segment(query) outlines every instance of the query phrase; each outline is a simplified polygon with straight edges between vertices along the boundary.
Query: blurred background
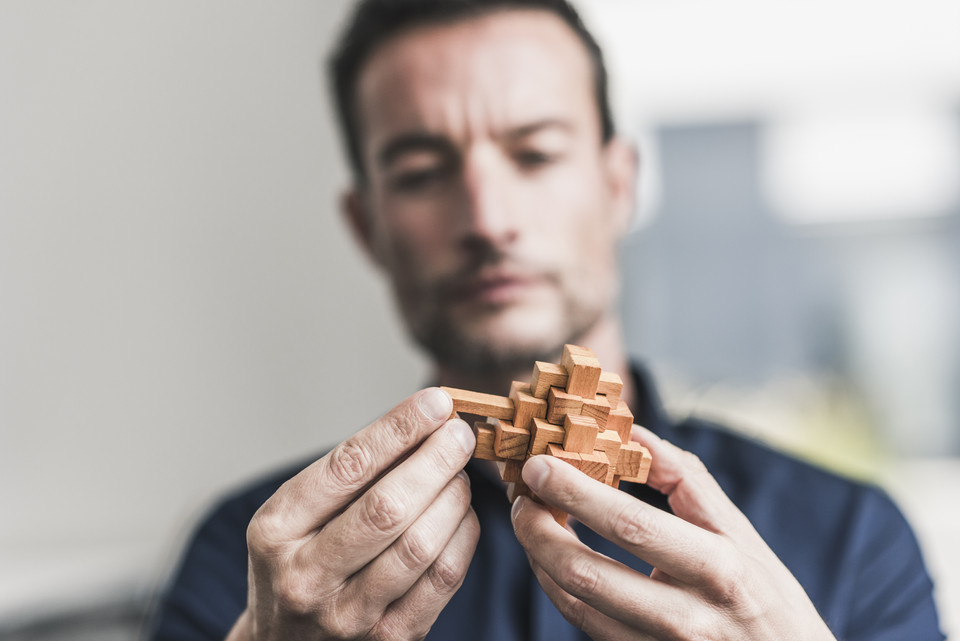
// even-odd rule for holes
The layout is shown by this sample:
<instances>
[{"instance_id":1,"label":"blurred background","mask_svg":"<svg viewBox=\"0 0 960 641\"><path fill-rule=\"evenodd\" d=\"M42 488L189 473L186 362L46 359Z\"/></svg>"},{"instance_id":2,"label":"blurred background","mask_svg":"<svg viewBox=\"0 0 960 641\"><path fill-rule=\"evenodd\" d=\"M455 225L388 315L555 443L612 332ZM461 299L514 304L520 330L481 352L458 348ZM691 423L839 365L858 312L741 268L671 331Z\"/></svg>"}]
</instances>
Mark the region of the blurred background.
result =
<instances>
[{"instance_id":1,"label":"blurred background","mask_svg":"<svg viewBox=\"0 0 960 641\"><path fill-rule=\"evenodd\" d=\"M239 483L340 440L419 387L428 371L399 329L386 290L353 247L335 207L345 179L320 64L350 4L346 1L158 2L3 0L0 11L0 639L133 639L150 596L165 578L192 524L218 495ZM960 631L960 514L960 168L960 4L955 0L810 0L805 3L591 0L578 3L608 53L620 127L639 142L642 156L641 209L624 250L624 304L631 352L652 365L672 413L704 413L831 468L887 486L915 524L936 582L945 631Z\"/></svg>"}]
</instances>

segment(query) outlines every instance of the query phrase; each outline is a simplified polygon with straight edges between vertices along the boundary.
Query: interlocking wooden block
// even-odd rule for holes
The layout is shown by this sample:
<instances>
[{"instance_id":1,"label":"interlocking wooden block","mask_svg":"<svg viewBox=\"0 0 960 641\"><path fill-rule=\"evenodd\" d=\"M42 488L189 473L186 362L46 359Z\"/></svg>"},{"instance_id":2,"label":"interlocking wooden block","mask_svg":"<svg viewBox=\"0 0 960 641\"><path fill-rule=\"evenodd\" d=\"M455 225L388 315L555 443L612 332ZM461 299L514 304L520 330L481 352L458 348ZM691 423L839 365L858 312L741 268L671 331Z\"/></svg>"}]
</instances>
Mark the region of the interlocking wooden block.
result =
<instances>
[{"instance_id":1,"label":"interlocking wooden block","mask_svg":"<svg viewBox=\"0 0 960 641\"><path fill-rule=\"evenodd\" d=\"M534 418L545 418L547 413L547 402L545 399L537 398L530 393L530 385L518 381L514 381L511 387L510 399L514 402L515 414L513 421L515 427L526 429L530 429Z\"/></svg>"},{"instance_id":2,"label":"interlocking wooden block","mask_svg":"<svg viewBox=\"0 0 960 641\"><path fill-rule=\"evenodd\" d=\"M528 451L529 457L546 453L547 445L551 443L559 445L563 443L564 431L562 427L550 423L544 419L540 418L534 418L531 433L530 445Z\"/></svg>"},{"instance_id":3,"label":"interlocking wooden block","mask_svg":"<svg viewBox=\"0 0 960 641\"><path fill-rule=\"evenodd\" d=\"M515 482L511 482L507 484L507 495L508 499L511 504L520 496L526 496L531 498L535 497L533 493L526 484L525 485L521 479Z\"/></svg>"},{"instance_id":4,"label":"interlocking wooden block","mask_svg":"<svg viewBox=\"0 0 960 641\"><path fill-rule=\"evenodd\" d=\"M603 452L581 453L581 471L588 476L601 482L605 482L611 466L606 456Z\"/></svg>"},{"instance_id":5,"label":"interlocking wooden block","mask_svg":"<svg viewBox=\"0 0 960 641\"><path fill-rule=\"evenodd\" d=\"M567 383L568 376L565 369L560 364L537 361L534 366L530 384L532 395L538 398L545 399L551 387L557 387L564 388Z\"/></svg>"},{"instance_id":6,"label":"interlocking wooden block","mask_svg":"<svg viewBox=\"0 0 960 641\"><path fill-rule=\"evenodd\" d=\"M569 394L557 387L551 387L547 396L547 414L546 418L550 422L558 425L563 423L565 415L570 414L579 415L581 412L583 401L581 397Z\"/></svg>"},{"instance_id":7,"label":"interlocking wooden block","mask_svg":"<svg viewBox=\"0 0 960 641\"><path fill-rule=\"evenodd\" d=\"M509 398L459 389L444 388L453 400L454 412L487 417L489 422L477 421L473 428L477 441L473 457L497 461L502 478L508 483L508 497L512 503L520 495L531 496L535 501L541 502L522 481L521 471L524 463L530 456L545 454L561 459L591 477L617 487L621 479L642 483L648 476L651 460L649 452L629 439L634 416L622 398L623 382L617 374L600 371L595 355L588 349L567 344L560 364L537 362L534 366L530 385L516 380L511 386ZM560 525L566 525L567 515L558 509L546 506Z\"/></svg>"},{"instance_id":8,"label":"interlocking wooden block","mask_svg":"<svg viewBox=\"0 0 960 641\"><path fill-rule=\"evenodd\" d=\"M619 455L616 469L616 473L623 480L642 483L646 482L652 460L648 450L638 443L630 441L622 446Z\"/></svg>"},{"instance_id":9,"label":"interlocking wooden block","mask_svg":"<svg viewBox=\"0 0 960 641\"><path fill-rule=\"evenodd\" d=\"M522 482L521 471L525 461L521 460L508 459L504 461L497 461L497 466L503 481L510 483Z\"/></svg>"},{"instance_id":10,"label":"interlocking wooden block","mask_svg":"<svg viewBox=\"0 0 960 641\"><path fill-rule=\"evenodd\" d=\"M459 412L492 418L507 420L512 420L514 415L514 406L513 401L506 397L446 387L441 388L451 396L453 403L453 412L450 417Z\"/></svg>"},{"instance_id":11,"label":"interlocking wooden block","mask_svg":"<svg viewBox=\"0 0 960 641\"><path fill-rule=\"evenodd\" d=\"M606 424L607 429L614 429L620 436L621 442L626 443L630 441L631 430L633 423L633 415L626 403L621 399L616 409L611 411Z\"/></svg>"},{"instance_id":12,"label":"interlocking wooden block","mask_svg":"<svg viewBox=\"0 0 960 641\"><path fill-rule=\"evenodd\" d=\"M611 466L616 467L619 454L622 444L618 433L614 430L607 429L600 432L597 439L595 447L595 451L603 451L607 457Z\"/></svg>"},{"instance_id":13,"label":"interlocking wooden block","mask_svg":"<svg viewBox=\"0 0 960 641\"><path fill-rule=\"evenodd\" d=\"M495 426L489 423L482 421L476 421L473 429L476 440L476 445L473 457L484 460L495 460L498 458L494 450L495 436Z\"/></svg>"},{"instance_id":14,"label":"interlocking wooden block","mask_svg":"<svg viewBox=\"0 0 960 641\"><path fill-rule=\"evenodd\" d=\"M582 463L582 459L579 453L568 451L558 445L550 443L547 447L547 455L553 456L570 464L579 469Z\"/></svg>"},{"instance_id":15,"label":"interlocking wooden block","mask_svg":"<svg viewBox=\"0 0 960 641\"><path fill-rule=\"evenodd\" d=\"M563 527L566 527L568 516L568 514L560 509L549 505L543 502L540 498L533 494L533 500L542 505L549 511L557 523Z\"/></svg>"},{"instance_id":16,"label":"interlocking wooden block","mask_svg":"<svg viewBox=\"0 0 960 641\"><path fill-rule=\"evenodd\" d=\"M517 459L522 460L526 458L526 453L529 444L530 434L528 430L517 428L509 421L500 419L495 428L495 432L494 451L497 456L504 459Z\"/></svg>"},{"instance_id":17,"label":"interlocking wooden block","mask_svg":"<svg viewBox=\"0 0 960 641\"><path fill-rule=\"evenodd\" d=\"M569 452L586 453L592 453L595 447L599 430L595 420L590 417L567 414L564 419L564 432L563 449Z\"/></svg>"},{"instance_id":18,"label":"interlocking wooden block","mask_svg":"<svg viewBox=\"0 0 960 641\"><path fill-rule=\"evenodd\" d=\"M596 421L601 430L606 429L607 420L608 420L611 408L605 397L598 394L595 398L583 400L583 405L581 410L581 414L593 417Z\"/></svg>"},{"instance_id":19,"label":"interlocking wooden block","mask_svg":"<svg viewBox=\"0 0 960 641\"><path fill-rule=\"evenodd\" d=\"M599 362L593 352L587 348L571 345L565 345L563 352L561 364L569 376L565 389L567 393L585 398L594 398L597 393L597 388L602 371Z\"/></svg>"},{"instance_id":20,"label":"interlocking wooden block","mask_svg":"<svg viewBox=\"0 0 960 641\"><path fill-rule=\"evenodd\" d=\"M623 384L621 377L614 372L603 371L598 382L597 394L601 394L605 396L611 408L616 408L619 404L622 392Z\"/></svg>"}]
</instances>

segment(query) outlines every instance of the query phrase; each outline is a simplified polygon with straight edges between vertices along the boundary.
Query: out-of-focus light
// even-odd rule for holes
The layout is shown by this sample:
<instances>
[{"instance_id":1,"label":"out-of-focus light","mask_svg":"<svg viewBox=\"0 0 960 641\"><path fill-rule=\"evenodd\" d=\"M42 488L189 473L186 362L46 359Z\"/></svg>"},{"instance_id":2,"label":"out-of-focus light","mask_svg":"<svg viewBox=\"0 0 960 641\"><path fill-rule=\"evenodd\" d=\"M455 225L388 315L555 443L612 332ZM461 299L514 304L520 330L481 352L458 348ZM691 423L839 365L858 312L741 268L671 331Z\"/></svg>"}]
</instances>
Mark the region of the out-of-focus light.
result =
<instances>
[{"instance_id":1,"label":"out-of-focus light","mask_svg":"<svg viewBox=\"0 0 960 641\"><path fill-rule=\"evenodd\" d=\"M785 220L797 223L827 223L926 217L944 214L957 204L960 190L960 135L956 115L915 109L882 112L873 104L861 111L831 112L775 120L764 132L762 147L763 184L771 207Z\"/></svg>"}]
</instances>

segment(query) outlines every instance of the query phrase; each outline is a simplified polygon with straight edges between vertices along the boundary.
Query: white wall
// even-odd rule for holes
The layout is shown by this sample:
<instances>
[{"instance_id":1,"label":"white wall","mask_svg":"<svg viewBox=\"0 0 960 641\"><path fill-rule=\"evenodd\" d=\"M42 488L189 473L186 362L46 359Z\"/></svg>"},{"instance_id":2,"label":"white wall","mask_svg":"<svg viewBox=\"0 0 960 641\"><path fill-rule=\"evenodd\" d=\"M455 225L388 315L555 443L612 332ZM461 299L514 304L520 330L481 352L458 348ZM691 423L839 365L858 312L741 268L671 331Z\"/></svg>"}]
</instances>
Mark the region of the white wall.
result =
<instances>
[{"instance_id":1,"label":"white wall","mask_svg":"<svg viewBox=\"0 0 960 641\"><path fill-rule=\"evenodd\" d=\"M189 521L222 489L285 460L298 459L342 438L418 387L427 373L400 336L387 295L350 240L335 205L346 178L321 76L321 64L346 2L304 0L283 2L179 1L146 3L7 0L0 4L0 546L0 617L58 596L81 600L163 565Z\"/></svg>"}]
</instances>

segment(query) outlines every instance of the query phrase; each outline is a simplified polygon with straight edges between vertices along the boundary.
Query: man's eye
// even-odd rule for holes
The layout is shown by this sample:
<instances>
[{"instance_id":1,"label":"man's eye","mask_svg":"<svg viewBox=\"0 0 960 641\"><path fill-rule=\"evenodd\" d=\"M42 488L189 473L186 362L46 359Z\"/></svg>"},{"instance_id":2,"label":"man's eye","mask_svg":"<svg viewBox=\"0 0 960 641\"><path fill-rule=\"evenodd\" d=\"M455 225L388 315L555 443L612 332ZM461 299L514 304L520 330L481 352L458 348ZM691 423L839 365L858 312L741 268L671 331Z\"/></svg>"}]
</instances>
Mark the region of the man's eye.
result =
<instances>
[{"instance_id":1,"label":"man's eye","mask_svg":"<svg viewBox=\"0 0 960 641\"><path fill-rule=\"evenodd\" d=\"M556 159L556 155L531 150L521 151L515 154L515 158L518 165L522 167L532 169L547 165Z\"/></svg>"},{"instance_id":2,"label":"man's eye","mask_svg":"<svg viewBox=\"0 0 960 641\"><path fill-rule=\"evenodd\" d=\"M393 190L401 192L414 192L423 190L432 186L440 182L443 178L444 172L442 167L433 167L431 168L400 172L390 179L390 185Z\"/></svg>"}]
</instances>

